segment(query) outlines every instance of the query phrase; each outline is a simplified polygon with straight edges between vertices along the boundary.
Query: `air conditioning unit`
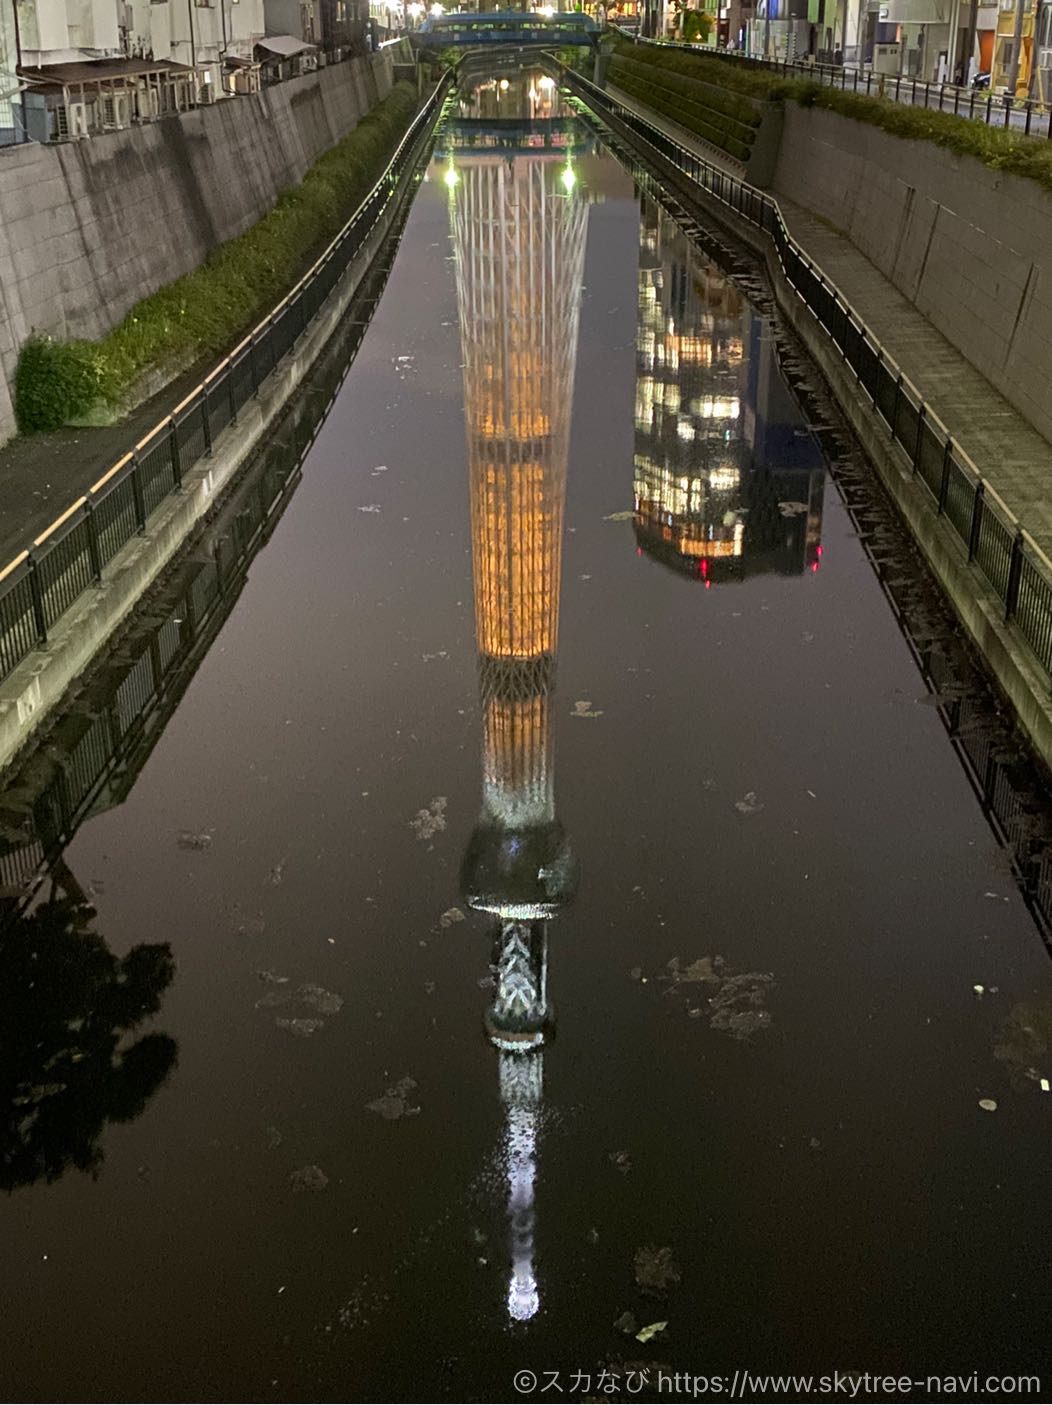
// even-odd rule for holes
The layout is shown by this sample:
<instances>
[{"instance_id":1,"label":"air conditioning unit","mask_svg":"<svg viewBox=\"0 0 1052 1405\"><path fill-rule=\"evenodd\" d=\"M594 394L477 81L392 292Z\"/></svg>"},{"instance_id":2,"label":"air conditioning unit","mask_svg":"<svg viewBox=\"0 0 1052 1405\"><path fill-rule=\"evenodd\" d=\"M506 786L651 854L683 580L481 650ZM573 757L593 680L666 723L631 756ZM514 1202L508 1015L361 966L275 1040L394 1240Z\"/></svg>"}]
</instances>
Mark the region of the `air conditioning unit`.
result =
<instances>
[{"instance_id":1,"label":"air conditioning unit","mask_svg":"<svg viewBox=\"0 0 1052 1405\"><path fill-rule=\"evenodd\" d=\"M149 120L160 116L160 93L156 88L150 87L140 88L138 95L138 111L140 120Z\"/></svg>"},{"instance_id":2,"label":"air conditioning unit","mask_svg":"<svg viewBox=\"0 0 1052 1405\"><path fill-rule=\"evenodd\" d=\"M120 129L129 126L130 114L130 108L128 94L121 94L103 95L102 102L102 127L109 130Z\"/></svg>"},{"instance_id":3,"label":"air conditioning unit","mask_svg":"<svg viewBox=\"0 0 1052 1405\"><path fill-rule=\"evenodd\" d=\"M69 104L67 108L60 108L59 111L67 113L68 128L67 135L71 138L87 137L89 129L87 104L78 102Z\"/></svg>"}]
</instances>

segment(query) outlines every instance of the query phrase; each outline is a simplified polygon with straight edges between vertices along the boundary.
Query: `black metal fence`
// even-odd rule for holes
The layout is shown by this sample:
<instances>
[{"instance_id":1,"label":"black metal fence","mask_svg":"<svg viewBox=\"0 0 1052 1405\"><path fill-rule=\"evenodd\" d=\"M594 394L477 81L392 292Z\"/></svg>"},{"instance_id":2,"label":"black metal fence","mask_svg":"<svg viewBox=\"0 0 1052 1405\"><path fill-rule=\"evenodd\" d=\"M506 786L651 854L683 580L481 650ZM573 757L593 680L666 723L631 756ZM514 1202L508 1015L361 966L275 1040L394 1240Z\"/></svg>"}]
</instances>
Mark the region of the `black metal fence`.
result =
<instances>
[{"instance_id":1,"label":"black metal fence","mask_svg":"<svg viewBox=\"0 0 1052 1405\"><path fill-rule=\"evenodd\" d=\"M745 67L770 71L789 79L805 80L872 97L883 97L899 103L948 113L1052 140L1052 115L1046 105L1035 100L947 83L926 82L907 75L878 73L846 66L758 57L735 51L661 41L661 47L671 47ZM655 44L659 42L621 30L622 37L641 44Z\"/></svg>"},{"instance_id":2,"label":"black metal fence","mask_svg":"<svg viewBox=\"0 0 1052 1405\"><path fill-rule=\"evenodd\" d=\"M240 412L308 328L379 221L399 195L405 175L414 169L426 145L452 78L447 74L410 125L381 178L325 251L295 287L220 364L179 405L25 550L0 573L0 680L8 676L34 649L47 644L49 631L83 593L101 581L104 568L135 535L145 533L151 518L169 495L180 492L186 475L202 460L210 457L218 434L236 423Z\"/></svg>"},{"instance_id":3,"label":"black metal fence","mask_svg":"<svg viewBox=\"0 0 1052 1405\"><path fill-rule=\"evenodd\" d=\"M787 280L832 341L883 421L890 442L898 447L969 562L981 572L1001 602L1005 618L1028 645L1045 672L1052 678L1052 564L952 437L937 415L837 290L791 237L775 200L689 150L579 75L568 74L571 85L598 114L614 118L677 174L771 237Z\"/></svg>"}]
</instances>

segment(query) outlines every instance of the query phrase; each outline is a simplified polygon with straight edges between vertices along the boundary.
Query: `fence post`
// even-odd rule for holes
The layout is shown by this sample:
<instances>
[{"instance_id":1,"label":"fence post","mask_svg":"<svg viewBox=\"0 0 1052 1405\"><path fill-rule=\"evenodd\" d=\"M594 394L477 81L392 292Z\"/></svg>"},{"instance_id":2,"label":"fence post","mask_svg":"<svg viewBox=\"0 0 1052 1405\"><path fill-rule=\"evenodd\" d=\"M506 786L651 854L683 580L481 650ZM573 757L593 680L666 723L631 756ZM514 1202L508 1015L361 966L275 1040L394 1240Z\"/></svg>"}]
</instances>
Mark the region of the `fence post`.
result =
<instances>
[{"instance_id":1,"label":"fence post","mask_svg":"<svg viewBox=\"0 0 1052 1405\"><path fill-rule=\"evenodd\" d=\"M138 450L133 453L131 472L131 476L136 519L139 532L144 534L146 521L145 505L139 469L140 469Z\"/></svg>"},{"instance_id":2,"label":"fence post","mask_svg":"<svg viewBox=\"0 0 1052 1405\"><path fill-rule=\"evenodd\" d=\"M86 524L90 562L93 577L96 582L101 582L101 559L98 535L94 514L94 505L89 497L85 502Z\"/></svg>"},{"instance_id":3,"label":"fence post","mask_svg":"<svg viewBox=\"0 0 1052 1405\"><path fill-rule=\"evenodd\" d=\"M952 454L952 437L948 437L944 449L942 469L937 510L939 515L944 514L947 498L950 478Z\"/></svg>"},{"instance_id":4,"label":"fence post","mask_svg":"<svg viewBox=\"0 0 1052 1405\"><path fill-rule=\"evenodd\" d=\"M47 632L42 589L40 583L38 571L38 564L35 556L31 551L27 562L29 570L30 589L34 619L38 642L45 645L47 641Z\"/></svg>"},{"instance_id":5,"label":"fence post","mask_svg":"<svg viewBox=\"0 0 1052 1405\"><path fill-rule=\"evenodd\" d=\"M974 561L977 555L982 518L985 490L985 484L981 479L976 487L973 502L973 508L968 547L968 562Z\"/></svg>"},{"instance_id":6,"label":"fence post","mask_svg":"<svg viewBox=\"0 0 1052 1405\"><path fill-rule=\"evenodd\" d=\"M231 425L237 424L237 405L234 390L233 364L228 360L224 376L227 385L228 399L230 410L230 421Z\"/></svg>"},{"instance_id":7,"label":"fence post","mask_svg":"<svg viewBox=\"0 0 1052 1405\"><path fill-rule=\"evenodd\" d=\"M1005 614L1006 623L1013 619L1017 611L1021 574L1022 561L1023 535L1022 528L1019 527L1013 540L1006 591Z\"/></svg>"},{"instance_id":8,"label":"fence post","mask_svg":"<svg viewBox=\"0 0 1052 1405\"><path fill-rule=\"evenodd\" d=\"M894 398L890 421L890 437L893 442L896 437L897 416L901 395L903 376L901 370L896 381Z\"/></svg>"},{"instance_id":9,"label":"fence post","mask_svg":"<svg viewBox=\"0 0 1052 1405\"><path fill-rule=\"evenodd\" d=\"M871 402L874 409L877 409L877 393L880 381L880 376L883 363L883 349L882 345L878 345L876 351L876 357L873 382L873 387L871 393Z\"/></svg>"},{"instance_id":10,"label":"fence post","mask_svg":"<svg viewBox=\"0 0 1052 1405\"><path fill-rule=\"evenodd\" d=\"M173 477L173 485L176 491L181 490L182 482L182 472L177 430L174 417L169 417L169 425L170 455Z\"/></svg>"},{"instance_id":11,"label":"fence post","mask_svg":"<svg viewBox=\"0 0 1052 1405\"><path fill-rule=\"evenodd\" d=\"M912 459L912 470L915 475L919 468L923 434L927 411L926 404L922 403L919 408L916 439Z\"/></svg>"},{"instance_id":12,"label":"fence post","mask_svg":"<svg viewBox=\"0 0 1052 1405\"><path fill-rule=\"evenodd\" d=\"M212 440L209 411L209 392L207 386L202 386L201 418L205 447L205 456L210 458L212 454Z\"/></svg>"}]
</instances>

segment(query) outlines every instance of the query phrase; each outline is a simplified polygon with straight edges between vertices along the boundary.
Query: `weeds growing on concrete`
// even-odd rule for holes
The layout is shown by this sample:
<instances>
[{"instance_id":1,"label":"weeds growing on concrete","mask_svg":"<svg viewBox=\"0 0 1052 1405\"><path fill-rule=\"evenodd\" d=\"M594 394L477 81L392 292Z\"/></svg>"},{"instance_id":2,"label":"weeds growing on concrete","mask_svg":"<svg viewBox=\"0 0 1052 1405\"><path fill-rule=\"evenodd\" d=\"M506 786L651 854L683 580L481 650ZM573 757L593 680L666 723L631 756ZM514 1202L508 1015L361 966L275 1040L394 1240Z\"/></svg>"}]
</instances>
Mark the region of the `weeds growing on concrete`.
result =
<instances>
[{"instance_id":1,"label":"weeds growing on concrete","mask_svg":"<svg viewBox=\"0 0 1052 1405\"><path fill-rule=\"evenodd\" d=\"M651 66L659 72L689 77L756 101L793 99L803 106L820 107L875 126L903 139L931 141L961 156L969 156L994 169L1000 169L1033 180L1052 192L1052 142L964 117L898 103L893 100L825 86L810 80L784 78L768 70L747 67L732 59L719 59L664 47L641 45L620 41L615 48L616 57ZM654 106L690 128L690 121L675 112L676 98L669 84L669 90ZM620 84L614 59L610 70L613 82Z\"/></svg>"}]
</instances>

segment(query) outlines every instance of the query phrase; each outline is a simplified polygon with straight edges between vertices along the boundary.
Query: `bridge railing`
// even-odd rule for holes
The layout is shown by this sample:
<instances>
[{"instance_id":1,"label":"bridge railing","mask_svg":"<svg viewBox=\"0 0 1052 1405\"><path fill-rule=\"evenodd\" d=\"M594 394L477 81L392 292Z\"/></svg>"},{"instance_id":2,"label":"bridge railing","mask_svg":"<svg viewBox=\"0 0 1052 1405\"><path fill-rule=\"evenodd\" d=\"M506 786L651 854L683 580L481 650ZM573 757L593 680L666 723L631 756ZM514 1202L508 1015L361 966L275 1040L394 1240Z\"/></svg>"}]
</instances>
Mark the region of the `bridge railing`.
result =
<instances>
[{"instance_id":1,"label":"bridge railing","mask_svg":"<svg viewBox=\"0 0 1052 1405\"><path fill-rule=\"evenodd\" d=\"M564 75L590 108L615 119L674 170L740 218L764 231L772 240L787 281L827 334L881 419L890 442L896 445L968 562L980 572L1001 602L1004 619L1028 646L1047 676L1052 677L1052 563L953 437L936 412L842 294L791 236L775 200L687 148L583 77L564 69Z\"/></svg>"},{"instance_id":2,"label":"bridge railing","mask_svg":"<svg viewBox=\"0 0 1052 1405\"><path fill-rule=\"evenodd\" d=\"M418 161L452 79L447 73L407 130L379 180L318 259L294 287L182 401L41 534L0 571L0 681L38 648L46 645L53 626L85 592L101 582L104 569L128 542L147 531L150 521L169 496L179 492L189 471L212 455L215 439L259 391L267 377L300 340L397 194L404 176Z\"/></svg>"},{"instance_id":3,"label":"bridge railing","mask_svg":"<svg viewBox=\"0 0 1052 1405\"><path fill-rule=\"evenodd\" d=\"M635 43L677 49L751 69L762 69L788 78L813 82L866 96L883 97L898 103L944 112L1052 140L1052 116L1047 105L1036 100L946 83L934 83L899 74L884 74L842 65L777 59L745 54L732 50L704 47L671 41L659 41L611 26L622 37Z\"/></svg>"}]
</instances>

